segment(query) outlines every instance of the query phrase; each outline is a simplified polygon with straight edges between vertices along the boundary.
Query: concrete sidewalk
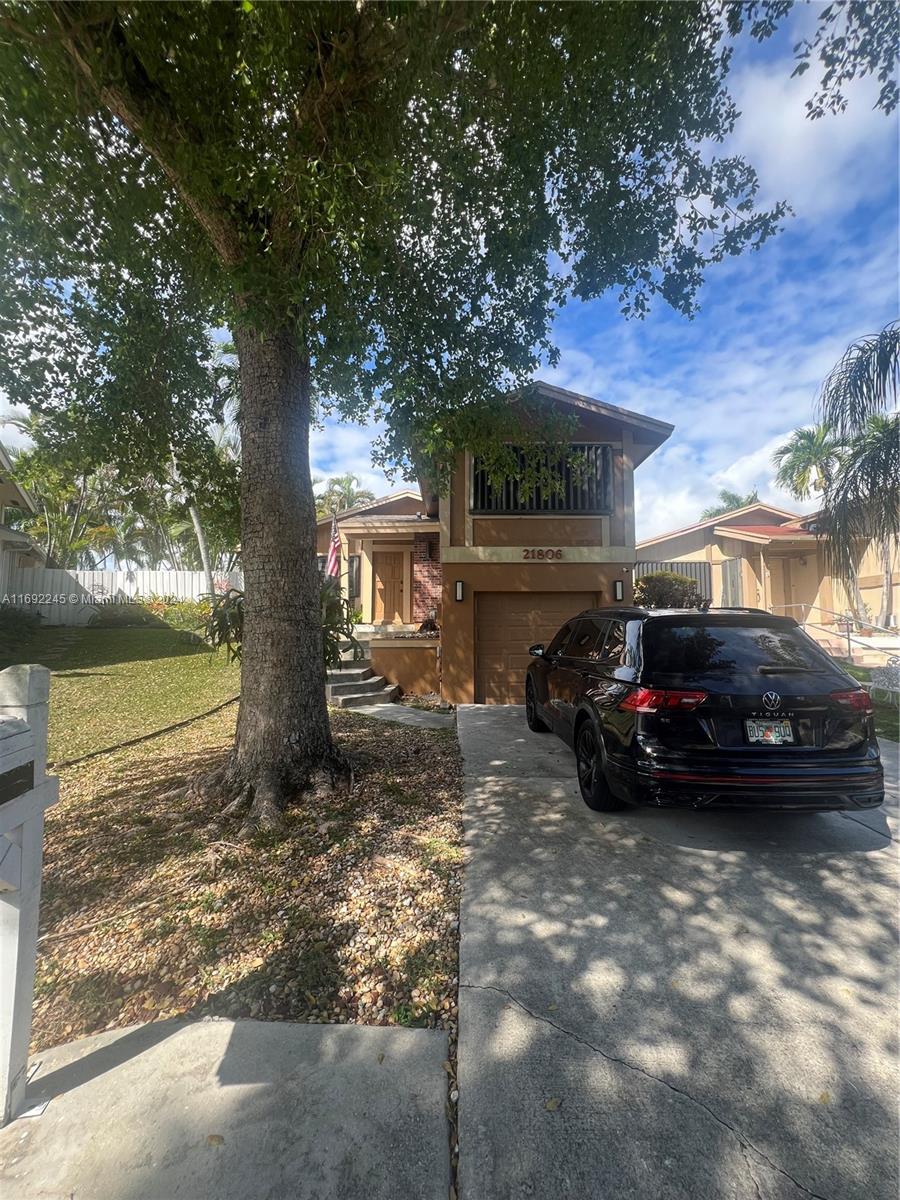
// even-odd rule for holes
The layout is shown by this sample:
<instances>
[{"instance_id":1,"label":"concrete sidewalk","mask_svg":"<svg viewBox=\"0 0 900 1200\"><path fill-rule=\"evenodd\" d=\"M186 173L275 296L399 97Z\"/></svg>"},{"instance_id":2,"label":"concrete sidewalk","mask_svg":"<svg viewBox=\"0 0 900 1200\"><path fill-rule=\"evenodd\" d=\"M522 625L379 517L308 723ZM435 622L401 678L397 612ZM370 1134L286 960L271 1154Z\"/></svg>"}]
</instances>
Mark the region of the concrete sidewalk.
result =
<instances>
[{"instance_id":1,"label":"concrete sidewalk","mask_svg":"<svg viewBox=\"0 0 900 1200\"><path fill-rule=\"evenodd\" d=\"M372 705L357 705L347 710L354 714L372 717L382 721L427 729L454 729L456 722L455 713L421 709L395 702L390 704Z\"/></svg>"},{"instance_id":2,"label":"concrete sidewalk","mask_svg":"<svg viewBox=\"0 0 900 1200\"><path fill-rule=\"evenodd\" d=\"M457 715L465 772L464 824L468 855L461 916L459 1084L460 1188L464 1200L513 1200L523 1196L561 1200L896 1200L898 1185L896 1102L898 1079L895 1033L897 854L883 810L849 816L635 810L601 815L587 810L576 789L573 756L555 736L528 733L521 708L464 706ZM884 751L896 799L896 746Z\"/></svg>"},{"instance_id":3,"label":"concrete sidewalk","mask_svg":"<svg viewBox=\"0 0 900 1200\"><path fill-rule=\"evenodd\" d=\"M42 1116L20 1118L0 1132L0 1195L9 1200L334 1200L447 1200L449 1179L445 1034L435 1031L341 1025L322 1026L279 1022L205 1020L197 1022L164 1021L90 1037L36 1056L40 1066L29 1090L30 1099L51 1098Z\"/></svg>"}]
</instances>

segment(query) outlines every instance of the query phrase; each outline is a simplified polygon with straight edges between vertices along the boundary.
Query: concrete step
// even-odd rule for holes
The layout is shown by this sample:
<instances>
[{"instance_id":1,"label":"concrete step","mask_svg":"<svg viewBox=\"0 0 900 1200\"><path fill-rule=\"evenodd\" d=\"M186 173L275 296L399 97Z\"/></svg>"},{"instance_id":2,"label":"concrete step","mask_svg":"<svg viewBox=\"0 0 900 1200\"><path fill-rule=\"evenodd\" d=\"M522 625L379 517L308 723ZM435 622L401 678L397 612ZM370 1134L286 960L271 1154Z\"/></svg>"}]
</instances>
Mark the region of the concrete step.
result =
<instances>
[{"instance_id":1,"label":"concrete step","mask_svg":"<svg viewBox=\"0 0 900 1200\"><path fill-rule=\"evenodd\" d=\"M366 643L361 643L362 658L354 659L352 650L348 648L343 648L340 655L342 664L353 665L357 665L369 662L370 646Z\"/></svg>"},{"instance_id":2,"label":"concrete step","mask_svg":"<svg viewBox=\"0 0 900 1200\"><path fill-rule=\"evenodd\" d=\"M366 678L342 682L330 683L326 685L326 698L331 701L343 695L354 695L377 692L383 689L386 681L383 676L374 676L370 670Z\"/></svg>"},{"instance_id":3,"label":"concrete step","mask_svg":"<svg viewBox=\"0 0 900 1200\"><path fill-rule=\"evenodd\" d=\"M398 685L386 685L380 691L349 694L343 694L336 697L334 702L340 707L346 708L374 704L385 704L392 703L400 696L400 689Z\"/></svg>"},{"instance_id":4,"label":"concrete step","mask_svg":"<svg viewBox=\"0 0 900 1200\"><path fill-rule=\"evenodd\" d=\"M369 678L372 673L371 661L365 659L354 661L348 661L339 668L328 671L326 677L326 683L334 683L365 679Z\"/></svg>"}]
</instances>

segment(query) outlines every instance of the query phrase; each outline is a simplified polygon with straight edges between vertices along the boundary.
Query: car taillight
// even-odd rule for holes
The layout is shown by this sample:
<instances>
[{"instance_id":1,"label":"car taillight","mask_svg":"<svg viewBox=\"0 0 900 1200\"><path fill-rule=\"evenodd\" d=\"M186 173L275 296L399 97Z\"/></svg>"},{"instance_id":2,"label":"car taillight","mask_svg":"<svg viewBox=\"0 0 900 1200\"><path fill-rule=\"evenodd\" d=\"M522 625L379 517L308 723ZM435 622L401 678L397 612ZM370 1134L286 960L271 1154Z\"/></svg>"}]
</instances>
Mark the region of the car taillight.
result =
<instances>
[{"instance_id":1,"label":"car taillight","mask_svg":"<svg viewBox=\"0 0 900 1200\"><path fill-rule=\"evenodd\" d=\"M874 710L870 695L863 689L855 689L846 691L835 691L830 694L830 699L855 711L868 715L873 714Z\"/></svg>"},{"instance_id":2,"label":"car taillight","mask_svg":"<svg viewBox=\"0 0 900 1200\"><path fill-rule=\"evenodd\" d=\"M663 710L691 711L700 705L707 697L707 693L702 691L666 690L662 689L637 688L620 703L619 709L641 713L651 713Z\"/></svg>"}]
</instances>

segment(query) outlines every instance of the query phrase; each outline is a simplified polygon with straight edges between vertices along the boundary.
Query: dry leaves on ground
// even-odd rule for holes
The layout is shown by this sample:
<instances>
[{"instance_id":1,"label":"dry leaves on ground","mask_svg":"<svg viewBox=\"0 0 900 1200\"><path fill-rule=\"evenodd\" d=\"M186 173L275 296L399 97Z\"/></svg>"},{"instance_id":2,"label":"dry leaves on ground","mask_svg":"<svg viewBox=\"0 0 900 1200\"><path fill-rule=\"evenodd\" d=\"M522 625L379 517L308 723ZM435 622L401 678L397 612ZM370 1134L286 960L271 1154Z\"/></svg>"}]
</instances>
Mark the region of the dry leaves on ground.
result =
<instances>
[{"instance_id":1,"label":"dry leaves on ground","mask_svg":"<svg viewBox=\"0 0 900 1200\"><path fill-rule=\"evenodd\" d=\"M454 733L406 728L339 711L332 714L336 740L354 759L353 793L297 802L287 813L285 834L241 843L208 806L178 790L194 775L219 762L233 736L234 710L227 710L184 730L61 772L61 803L48 814L34 1029L35 1049L107 1028L179 1015L437 1026L455 1033L459 886L461 863L459 750Z\"/></svg>"}]
</instances>

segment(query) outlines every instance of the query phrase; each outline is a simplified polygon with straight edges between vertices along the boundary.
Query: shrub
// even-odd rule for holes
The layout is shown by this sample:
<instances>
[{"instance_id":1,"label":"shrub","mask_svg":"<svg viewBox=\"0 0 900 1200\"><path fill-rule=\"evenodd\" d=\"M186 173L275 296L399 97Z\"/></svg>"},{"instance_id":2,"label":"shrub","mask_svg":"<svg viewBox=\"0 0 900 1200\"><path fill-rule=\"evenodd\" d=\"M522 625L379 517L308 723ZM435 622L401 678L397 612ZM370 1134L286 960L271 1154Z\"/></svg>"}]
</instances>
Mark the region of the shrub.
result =
<instances>
[{"instance_id":1,"label":"shrub","mask_svg":"<svg viewBox=\"0 0 900 1200\"><path fill-rule=\"evenodd\" d=\"M193 599L181 599L175 596L162 596L153 594L147 597L137 596L125 603L99 603L91 619L91 625L103 628L114 628L136 626L168 627L177 630L197 634L204 634L211 609L209 598Z\"/></svg>"},{"instance_id":2,"label":"shrub","mask_svg":"<svg viewBox=\"0 0 900 1200\"><path fill-rule=\"evenodd\" d=\"M98 604L88 620L91 626L99 628L120 628L138 626L162 626L162 621L142 603L136 601L125 603L116 603L108 602Z\"/></svg>"},{"instance_id":3,"label":"shrub","mask_svg":"<svg viewBox=\"0 0 900 1200\"><path fill-rule=\"evenodd\" d=\"M4 604L0 606L0 654L4 659L18 652L21 647L32 639L40 626L41 614L24 610Z\"/></svg>"},{"instance_id":4,"label":"shrub","mask_svg":"<svg viewBox=\"0 0 900 1200\"><path fill-rule=\"evenodd\" d=\"M162 597L153 596L143 604L167 625L173 628L190 632L204 632L211 613L212 605L210 598L205 596L198 599L180 599L176 597Z\"/></svg>"},{"instance_id":5,"label":"shrub","mask_svg":"<svg viewBox=\"0 0 900 1200\"><path fill-rule=\"evenodd\" d=\"M353 635L354 623L354 611L349 600L342 595L338 580L327 576L322 579L321 590L321 610L323 641L323 652L326 668L336 668L341 662L341 647L345 642L349 642L355 660L362 656L362 648Z\"/></svg>"},{"instance_id":6,"label":"shrub","mask_svg":"<svg viewBox=\"0 0 900 1200\"><path fill-rule=\"evenodd\" d=\"M353 635L353 610L349 601L341 593L339 583L331 577L324 577L321 586L321 607L324 661L327 668L337 667L341 660L341 646L349 641L355 659L361 657L362 648ZM223 594L213 598L205 624L205 640L215 648L225 647L230 661L240 660L242 651L244 604L244 593L236 589L230 589Z\"/></svg>"},{"instance_id":7,"label":"shrub","mask_svg":"<svg viewBox=\"0 0 900 1200\"><path fill-rule=\"evenodd\" d=\"M649 608L695 608L700 604L701 598L696 582L692 579L674 572L666 571L657 571L644 576L635 583L634 594L634 601L636 605Z\"/></svg>"},{"instance_id":8,"label":"shrub","mask_svg":"<svg viewBox=\"0 0 900 1200\"><path fill-rule=\"evenodd\" d=\"M237 589L230 588L225 592L219 595L212 600L204 631L205 640L215 649L225 647L229 662L240 660L242 648L244 604L244 593Z\"/></svg>"}]
</instances>

